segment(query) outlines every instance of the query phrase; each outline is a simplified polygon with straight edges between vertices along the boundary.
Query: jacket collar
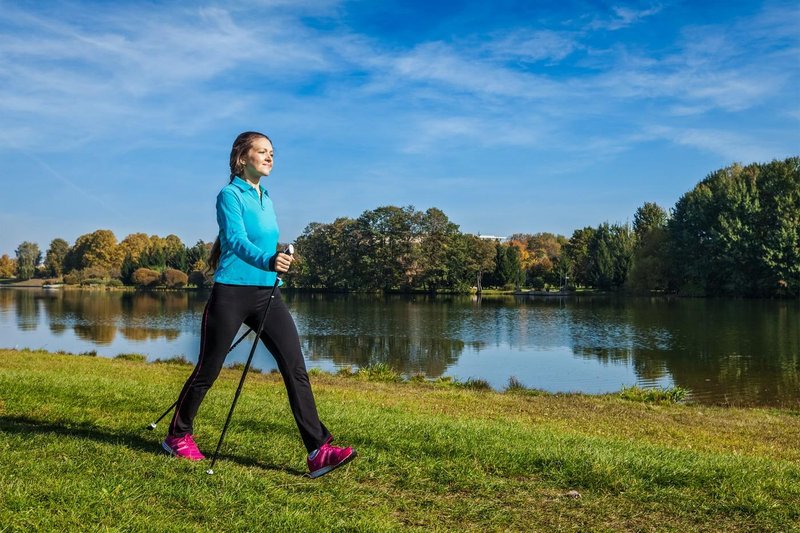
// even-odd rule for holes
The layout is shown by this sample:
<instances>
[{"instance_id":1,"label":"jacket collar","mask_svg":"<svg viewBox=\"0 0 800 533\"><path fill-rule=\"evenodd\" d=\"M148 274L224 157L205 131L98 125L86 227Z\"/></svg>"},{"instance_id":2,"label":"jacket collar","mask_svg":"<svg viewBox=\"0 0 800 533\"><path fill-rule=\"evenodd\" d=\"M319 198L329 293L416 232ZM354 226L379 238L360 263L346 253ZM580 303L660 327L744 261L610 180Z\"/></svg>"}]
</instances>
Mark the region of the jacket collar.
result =
<instances>
[{"instance_id":1,"label":"jacket collar","mask_svg":"<svg viewBox=\"0 0 800 533\"><path fill-rule=\"evenodd\" d=\"M252 185L240 177L237 176L230 182L238 188L243 192L252 191L250 190L255 190ZM260 188L262 192L268 196L266 188L261 184L259 184L259 188Z\"/></svg>"}]
</instances>

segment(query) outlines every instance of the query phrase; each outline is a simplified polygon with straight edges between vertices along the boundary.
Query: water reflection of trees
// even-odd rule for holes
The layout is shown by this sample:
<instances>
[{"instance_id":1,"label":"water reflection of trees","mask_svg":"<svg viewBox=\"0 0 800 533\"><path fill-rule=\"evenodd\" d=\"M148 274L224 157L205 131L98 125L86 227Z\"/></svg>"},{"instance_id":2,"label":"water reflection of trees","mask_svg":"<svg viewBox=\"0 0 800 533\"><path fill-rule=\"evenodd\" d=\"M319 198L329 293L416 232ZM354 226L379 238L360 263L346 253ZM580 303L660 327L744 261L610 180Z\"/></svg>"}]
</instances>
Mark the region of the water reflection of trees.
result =
<instances>
[{"instance_id":1,"label":"water reflection of trees","mask_svg":"<svg viewBox=\"0 0 800 533\"><path fill-rule=\"evenodd\" d=\"M17 325L18 329L25 331L30 331L34 330L38 327L39 319L39 304L34 290L24 289L14 290L16 298Z\"/></svg>"},{"instance_id":2,"label":"water reflection of trees","mask_svg":"<svg viewBox=\"0 0 800 533\"><path fill-rule=\"evenodd\" d=\"M468 297L432 297L424 295L341 295L299 294L286 293L285 298L295 314L303 339L305 355L312 360L328 359L339 365L353 365L362 366L378 363L385 363L402 372L410 374L420 372L432 377L440 376L456 362L469 343L458 336L459 328L454 324L465 306L474 305ZM472 347L479 347L481 343L472 343Z\"/></svg>"},{"instance_id":3,"label":"water reflection of trees","mask_svg":"<svg viewBox=\"0 0 800 533\"><path fill-rule=\"evenodd\" d=\"M675 384L693 390L698 400L716 403L800 405L800 308L793 302L706 299L700 300L620 299L608 301L606 306L596 301L591 307L579 306L574 309L571 330L572 349L575 354L605 362L631 362L638 377L645 381L669 374Z\"/></svg>"},{"instance_id":4,"label":"water reflection of trees","mask_svg":"<svg viewBox=\"0 0 800 533\"><path fill-rule=\"evenodd\" d=\"M170 341L177 339L180 335L180 330L167 328L139 327L124 326L119 329L123 336L123 337L129 340L139 341L156 340L162 338Z\"/></svg>"},{"instance_id":5,"label":"water reflection of trees","mask_svg":"<svg viewBox=\"0 0 800 533\"><path fill-rule=\"evenodd\" d=\"M17 301L16 296L17 290L7 289L0 288L0 311L3 315L8 314L13 310L11 309L16 309L16 303Z\"/></svg>"},{"instance_id":6,"label":"water reflection of trees","mask_svg":"<svg viewBox=\"0 0 800 533\"><path fill-rule=\"evenodd\" d=\"M431 377L441 376L448 367L457 361L464 349L465 343L458 339L433 338L413 339L409 337L388 336L312 335L303 337L304 351L311 360L331 360L339 366L355 365L364 366L379 363L387 363L393 368L408 374L421 373Z\"/></svg>"},{"instance_id":7,"label":"water reflection of trees","mask_svg":"<svg viewBox=\"0 0 800 533\"><path fill-rule=\"evenodd\" d=\"M13 291L19 294L15 303L19 321L32 322L31 314L35 309L28 300L32 296L43 301L51 332L60 333L70 326L78 338L100 345L110 345L119 331L125 339L137 341L162 339L173 340L179 337L181 329L177 326L187 322L192 323L202 311L207 295L187 291L165 292L118 292L65 290L52 292L31 291L26 298L24 291ZM175 327L164 327L164 323L177 325Z\"/></svg>"},{"instance_id":8,"label":"water reflection of trees","mask_svg":"<svg viewBox=\"0 0 800 533\"><path fill-rule=\"evenodd\" d=\"M302 294L285 292L284 296L296 318L306 354L312 360L327 359L338 365L363 365L384 362L406 373L424 372L428 377L444 374L465 352L482 350L488 346L514 350L551 349L568 345L575 355L605 364L628 364L641 382L658 382L669 376L675 384L694 390L703 401L800 405L800 305L796 302L745 300L700 300L596 297L563 299L492 298L409 296ZM178 292L141 292L0 290L0 312L21 329L32 331L43 317L54 335L71 328L79 338L99 344L110 344L118 334L131 341L175 340L183 330L196 334L208 293Z\"/></svg>"},{"instance_id":9,"label":"water reflection of trees","mask_svg":"<svg viewBox=\"0 0 800 533\"><path fill-rule=\"evenodd\" d=\"M462 297L330 295L286 295L304 335L304 350L310 359L329 359L340 365L385 362L405 372L424 372L431 377L443 374L470 347L478 351L489 345L518 349L569 346L575 355L605 364L629 364L640 383L657 383L669 378L677 385L694 390L699 401L797 405L800 400L800 308L793 302L602 297L566 299L483 298L481 302Z\"/></svg>"},{"instance_id":10,"label":"water reflection of trees","mask_svg":"<svg viewBox=\"0 0 800 533\"><path fill-rule=\"evenodd\" d=\"M800 406L800 312L798 305L788 302L705 300L691 300L682 305L682 312L670 325L670 329L675 331L674 342L675 352L666 364L676 383L694 390L714 390L719 400L737 403L780 403Z\"/></svg>"}]
</instances>

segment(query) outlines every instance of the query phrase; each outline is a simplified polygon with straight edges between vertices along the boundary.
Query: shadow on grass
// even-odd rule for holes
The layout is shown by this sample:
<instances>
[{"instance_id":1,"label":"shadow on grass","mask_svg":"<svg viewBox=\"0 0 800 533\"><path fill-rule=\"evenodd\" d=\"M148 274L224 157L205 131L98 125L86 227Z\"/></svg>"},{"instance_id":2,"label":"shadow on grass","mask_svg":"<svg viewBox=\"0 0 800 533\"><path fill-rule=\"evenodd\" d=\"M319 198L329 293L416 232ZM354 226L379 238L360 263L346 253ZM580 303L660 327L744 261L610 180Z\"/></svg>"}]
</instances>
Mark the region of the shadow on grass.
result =
<instances>
[{"instance_id":1,"label":"shadow on grass","mask_svg":"<svg viewBox=\"0 0 800 533\"><path fill-rule=\"evenodd\" d=\"M0 416L0 432L9 434L32 435L50 434L54 435L79 438L112 445L124 445L131 449L160 455L164 453L159 443L155 443L151 440L132 433L120 432L112 432L98 427L89 423L74 423L45 421L23 416L6 416ZM307 473L294 468L235 455L223 453L218 457L218 461L230 461L245 467L255 467L267 470L280 471L293 476L303 476ZM225 466L217 464L216 468ZM216 438L213 445L216 446ZM210 465L210 454L208 462Z\"/></svg>"}]
</instances>

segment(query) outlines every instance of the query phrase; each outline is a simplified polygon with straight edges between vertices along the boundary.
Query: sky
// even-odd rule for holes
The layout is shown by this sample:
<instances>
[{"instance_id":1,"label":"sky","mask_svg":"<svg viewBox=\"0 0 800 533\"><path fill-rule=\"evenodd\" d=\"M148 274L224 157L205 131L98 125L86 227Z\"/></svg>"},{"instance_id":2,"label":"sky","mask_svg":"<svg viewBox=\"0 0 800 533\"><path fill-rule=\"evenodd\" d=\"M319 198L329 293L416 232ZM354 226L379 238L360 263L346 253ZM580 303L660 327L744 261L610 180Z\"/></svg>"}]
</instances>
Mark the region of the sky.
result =
<instances>
[{"instance_id":1,"label":"sky","mask_svg":"<svg viewBox=\"0 0 800 533\"><path fill-rule=\"evenodd\" d=\"M795 1L470 1L264 0L213 2L0 1L0 253L12 255L22 240L36 242L44 252L53 238L74 239L97 229L111 229L120 240L130 233L175 234L189 245L216 237L215 196L228 180L229 149L238 132L250 130L266 132L275 144L275 167L265 183L275 204L284 243L296 239L310 222L328 222L386 205L441 208L464 232L500 236L547 231L567 235L584 226L631 221L636 208L651 201L667 209L713 170L735 163L765 162L800 154L800 5Z\"/></svg>"}]
</instances>

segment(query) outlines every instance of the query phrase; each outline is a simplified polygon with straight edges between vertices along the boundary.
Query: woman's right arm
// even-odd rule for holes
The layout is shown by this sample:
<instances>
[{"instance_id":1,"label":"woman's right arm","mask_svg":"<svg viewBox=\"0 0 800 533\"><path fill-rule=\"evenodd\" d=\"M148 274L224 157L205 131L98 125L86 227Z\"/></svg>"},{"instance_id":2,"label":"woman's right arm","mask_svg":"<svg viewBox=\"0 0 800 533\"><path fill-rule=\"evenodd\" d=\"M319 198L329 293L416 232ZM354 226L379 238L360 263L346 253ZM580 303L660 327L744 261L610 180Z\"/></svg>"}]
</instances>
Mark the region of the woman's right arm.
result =
<instances>
[{"instance_id":1,"label":"woman's right arm","mask_svg":"<svg viewBox=\"0 0 800 533\"><path fill-rule=\"evenodd\" d=\"M274 252L266 252L251 242L248 238L243 219L243 207L235 192L228 188L224 188L217 197L217 219L221 232L225 237L235 255L247 263L263 270L272 270L270 261L275 254Z\"/></svg>"}]
</instances>

